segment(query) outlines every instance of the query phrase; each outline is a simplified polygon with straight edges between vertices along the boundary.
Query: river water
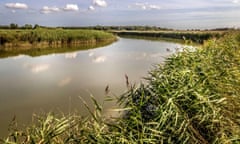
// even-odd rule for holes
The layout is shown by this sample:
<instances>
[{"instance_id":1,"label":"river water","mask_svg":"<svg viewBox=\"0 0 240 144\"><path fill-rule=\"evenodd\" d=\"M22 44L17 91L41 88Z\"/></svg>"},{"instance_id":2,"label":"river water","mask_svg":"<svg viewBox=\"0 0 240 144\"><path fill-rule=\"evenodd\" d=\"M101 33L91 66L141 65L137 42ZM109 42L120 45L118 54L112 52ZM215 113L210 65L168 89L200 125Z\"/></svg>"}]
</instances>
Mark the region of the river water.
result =
<instances>
[{"instance_id":1,"label":"river water","mask_svg":"<svg viewBox=\"0 0 240 144\"><path fill-rule=\"evenodd\" d=\"M127 90L125 82L125 73L129 78L129 82L139 84L143 77L147 76L149 70L156 64L163 62L164 58L174 53L177 48L181 47L181 45L175 43L160 41L141 40L133 39L119 38L118 41L110 45L98 48L59 54L51 54L35 57L24 55L19 55L14 57L0 58L0 137L5 136L8 134L7 128L14 116L20 124L27 124L31 121L32 113L55 111L60 111L66 113L78 110L82 115L86 115L87 111L79 97L82 97L87 103L91 104L90 95L92 95L102 104L105 95L105 90L107 86L109 87L110 95L119 95ZM105 109L110 108L114 105L109 102L104 105Z\"/></svg>"}]
</instances>

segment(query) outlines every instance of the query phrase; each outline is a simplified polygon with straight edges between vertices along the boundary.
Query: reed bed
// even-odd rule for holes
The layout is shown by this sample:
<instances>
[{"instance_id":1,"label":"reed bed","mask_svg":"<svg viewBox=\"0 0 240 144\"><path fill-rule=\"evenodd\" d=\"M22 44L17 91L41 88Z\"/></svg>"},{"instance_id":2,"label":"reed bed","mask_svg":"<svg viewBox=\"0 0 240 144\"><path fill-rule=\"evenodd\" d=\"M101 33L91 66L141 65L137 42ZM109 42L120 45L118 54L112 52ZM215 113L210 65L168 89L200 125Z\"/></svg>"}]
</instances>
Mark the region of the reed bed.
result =
<instances>
[{"instance_id":1,"label":"reed bed","mask_svg":"<svg viewBox=\"0 0 240 144\"><path fill-rule=\"evenodd\" d=\"M186 49L182 52L177 53L166 59L164 65L158 65L150 72L147 78L148 83L137 86L131 85L126 75L126 83L129 90L125 93L117 98L120 109L114 109L120 112L119 117L115 118L108 118L103 115L103 108L92 96L92 100L95 106L95 110L91 111L87 103L82 100L86 107L90 113L89 117L83 118L78 114L66 115L60 115L47 114L43 116L36 116L35 122L23 130L18 130L13 121L12 130L8 137L2 140L3 143L11 144L20 143L96 143L104 144L107 143L139 144L153 143L180 143L193 144L197 143L202 144L235 144L240 143L240 45L240 32L232 32L219 39L211 39L202 47L194 49Z\"/></svg>"},{"instance_id":2,"label":"reed bed","mask_svg":"<svg viewBox=\"0 0 240 144\"><path fill-rule=\"evenodd\" d=\"M226 33L226 31L222 32L223 31L176 31L170 30L172 31L113 31L113 33L115 33L120 36L131 36L149 38L155 38L170 39L183 40L183 38L186 42L186 40L191 41L197 43L203 44L204 42L205 41L212 38L218 38L222 36Z\"/></svg>"},{"instance_id":3,"label":"reed bed","mask_svg":"<svg viewBox=\"0 0 240 144\"><path fill-rule=\"evenodd\" d=\"M78 44L85 43L83 44L90 43L94 43L104 41L112 41L116 40L115 36L109 33L101 31L93 30L70 30L58 28L51 29L43 28L36 28L38 29L24 30L19 30L21 29L15 30L0 30L0 46L11 47L24 45L22 46L26 48L26 44L29 44L30 46L34 46L39 43L51 45L55 45Z\"/></svg>"}]
</instances>

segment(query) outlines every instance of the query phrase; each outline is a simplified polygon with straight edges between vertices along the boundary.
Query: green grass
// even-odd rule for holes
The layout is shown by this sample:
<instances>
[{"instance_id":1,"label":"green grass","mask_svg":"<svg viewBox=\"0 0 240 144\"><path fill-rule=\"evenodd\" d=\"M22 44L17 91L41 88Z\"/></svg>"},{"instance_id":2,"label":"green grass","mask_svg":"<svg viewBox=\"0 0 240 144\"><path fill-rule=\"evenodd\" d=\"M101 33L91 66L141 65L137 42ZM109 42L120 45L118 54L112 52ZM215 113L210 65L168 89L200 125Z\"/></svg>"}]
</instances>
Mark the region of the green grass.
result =
<instances>
[{"instance_id":1,"label":"green grass","mask_svg":"<svg viewBox=\"0 0 240 144\"><path fill-rule=\"evenodd\" d=\"M58 28L53 29L41 28L36 28L38 29L24 30L0 30L0 46L12 46L10 47L18 46L22 46L20 45L24 43L24 44L27 43L34 46L34 44L41 43L46 43L50 45L54 45L58 44L58 43L62 45L80 43L92 43L104 41L112 41L116 39L112 34L106 32L93 30L78 30L56 29Z\"/></svg>"},{"instance_id":2,"label":"green grass","mask_svg":"<svg viewBox=\"0 0 240 144\"><path fill-rule=\"evenodd\" d=\"M204 47L193 52L186 50L167 59L164 66L157 66L156 69L150 72L149 85L140 87L129 92L123 99L126 107L134 108L126 114L129 123L124 123L125 127L131 127L135 124L135 127L149 127L148 123L154 123L152 129L151 135L155 135L154 140L158 139L166 143L240 143L240 116L239 112L240 108L240 41L235 39L239 38L240 34L231 34L219 40L210 40ZM143 124L138 124L133 120L143 122Z\"/></svg>"},{"instance_id":3,"label":"green grass","mask_svg":"<svg viewBox=\"0 0 240 144\"><path fill-rule=\"evenodd\" d=\"M205 41L211 38L218 38L225 34L226 32L225 30L224 32L218 31L177 31L171 30L173 31L113 31L113 33L115 33L120 36L131 36L149 38L160 38L170 40L168 39L184 40L193 41L191 42L203 44L204 42Z\"/></svg>"},{"instance_id":4,"label":"green grass","mask_svg":"<svg viewBox=\"0 0 240 144\"><path fill-rule=\"evenodd\" d=\"M22 54L33 56L38 56L46 54L56 53L69 52L78 50L82 50L104 46L113 42L116 41L116 37L113 34L102 31L92 30L76 30L58 29L36 28L38 29L24 30L19 29L15 30L0 30L0 57L2 58L12 56L16 56Z\"/></svg>"},{"instance_id":5,"label":"green grass","mask_svg":"<svg viewBox=\"0 0 240 144\"><path fill-rule=\"evenodd\" d=\"M150 72L147 78L149 84L140 84L140 86L134 86L129 83L128 78L126 81L129 91L117 98L120 109L114 110L121 112L119 117L115 118L109 118L104 116L102 106L92 97L95 108L94 112L90 110L87 103L82 100L88 110L89 108L90 116L83 119L79 114L63 115L46 114L42 116L37 116L34 122L23 130L19 130L14 121L12 122L11 131L8 137L2 140L3 143L13 144L18 143L98 143L102 144L109 143L137 144L154 143L180 143L193 144L197 143L206 144L222 144L229 143L235 144L240 143L240 45L240 32L232 32L219 39L213 39L206 42L204 46L191 50L186 49L182 52L167 58L164 65L158 65Z\"/></svg>"}]
</instances>

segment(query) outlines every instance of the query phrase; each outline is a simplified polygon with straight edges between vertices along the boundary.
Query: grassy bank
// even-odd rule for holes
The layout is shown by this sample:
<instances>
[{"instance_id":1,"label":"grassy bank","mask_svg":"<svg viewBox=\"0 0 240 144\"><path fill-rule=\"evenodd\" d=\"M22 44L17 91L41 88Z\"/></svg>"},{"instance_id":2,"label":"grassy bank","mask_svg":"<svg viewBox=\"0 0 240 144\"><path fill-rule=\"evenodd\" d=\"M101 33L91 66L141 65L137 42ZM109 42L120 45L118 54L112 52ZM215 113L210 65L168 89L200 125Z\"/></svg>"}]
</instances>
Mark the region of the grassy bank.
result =
<instances>
[{"instance_id":1,"label":"grassy bank","mask_svg":"<svg viewBox=\"0 0 240 144\"><path fill-rule=\"evenodd\" d=\"M108 42L116 40L115 36L109 33L103 32L104 31L88 30L72 30L52 28L53 29L47 28L38 28L36 29L28 29L24 30L18 29L9 30L3 29L5 30L0 30L0 46L3 50L4 49L15 47L20 48L24 48L49 47L60 47L64 45L72 45L91 44L100 42L104 42L108 41Z\"/></svg>"},{"instance_id":2,"label":"grassy bank","mask_svg":"<svg viewBox=\"0 0 240 144\"><path fill-rule=\"evenodd\" d=\"M203 44L204 42L205 41L212 38L218 38L222 36L227 31L177 31L171 30L173 31L168 31L164 30L166 31L114 31L112 32L120 36L135 36L149 38L156 38L169 39L186 40L184 41L188 40L197 43Z\"/></svg>"},{"instance_id":3,"label":"grassy bank","mask_svg":"<svg viewBox=\"0 0 240 144\"><path fill-rule=\"evenodd\" d=\"M136 87L131 85L126 76L126 83L129 90L117 99L121 108L114 110L121 112L121 116L117 118L108 118L102 115L102 107L92 98L95 107L95 111L90 111L90 117L82 118L79 114L63 115L45 114L42 116L36 116L33 124L22 130L19 130L14 120L11 125L11 131L8 137L1 142L6 143L98 143L102 144L107 143L129 143L133 144L154 143L199 143L203 144L214 143L240 143L240 40L240 32L232 32L219 39L212 39L207 42L200 48L193 50L186 49L182 52L167 58L164 65L158 65L149 74L147 84ZM85 102L86 108L89 108Z\"/></svg>"}]
</instances>

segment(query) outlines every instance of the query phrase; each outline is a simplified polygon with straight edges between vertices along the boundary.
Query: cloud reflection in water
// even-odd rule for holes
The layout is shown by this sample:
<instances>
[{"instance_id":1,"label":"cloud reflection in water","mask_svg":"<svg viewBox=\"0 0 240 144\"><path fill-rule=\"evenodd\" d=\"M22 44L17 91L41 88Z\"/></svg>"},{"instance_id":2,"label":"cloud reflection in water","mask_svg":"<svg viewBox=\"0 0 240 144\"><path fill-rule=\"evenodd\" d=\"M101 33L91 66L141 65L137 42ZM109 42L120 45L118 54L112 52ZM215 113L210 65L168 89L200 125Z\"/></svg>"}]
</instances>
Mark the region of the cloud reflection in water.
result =
<instances>
[{"instance_id":1,"label":"cloud reflection in water","mask_svg":"<svg viewBox=\"0 0 240 144\"><path fill-rule=\"evenodd\" d=\"M32 73L38 73L46 71L50 68L50 64L25 64L24 67L30 69Z\"/></svg>"},{"instance_id":2,"label":"cloud reflection in water","mask_svg":"<svg viewBox=\"0 0 240 144\"><path fill-rule=\"evenodd\" d=\"M60 87L63 87L69 84L71 84L69 83L73 80L72 79L71 77L67 77L63 79L58 83L59 88Z\"/></svg>"},{"instance_id":3,"label":"cloud reflection in water","mask_svg":"<svg viewBox=\"0 0 240 144\"><path fill-rule=\"evenodd\" d=\"M92 60L93 63L102 63L106 61L107 57L105 56L96 56L98 57L94 57Z\"/></svg>"},{"instance_id":4,"label":"cloud reflection in water","mask_svg":"<svg viewBox=\"0 0 240 144\"><path fill-rule=\"evenodd\" d=\"M98 56L93 52L89 52L88 55L92 60L93 63L104 63L107 59L107 57L103 55Z\"/></svg>"},{"instance_id":5,"label":"cloud reflection in water","mask_svg":"<svg viewBox=\"0 0 240 144\"><path fill-rule=\"evenodd\" d=\"M72 52L74 53L69 53L65 54L65 58L68 59L75 59L77 57L78 53L76 52Z\"/></svg>"},{"instance_id":6,"label":"cloud reflection in water","mask_svg":"<svg viewBox=\"0 0 240 144\"><path fill-rule=\"evenodd\" d=\"M25 57L24 55L20 55L13 57L14 60L18 60L21 59Z\"/></svg>"}]
</instances>

